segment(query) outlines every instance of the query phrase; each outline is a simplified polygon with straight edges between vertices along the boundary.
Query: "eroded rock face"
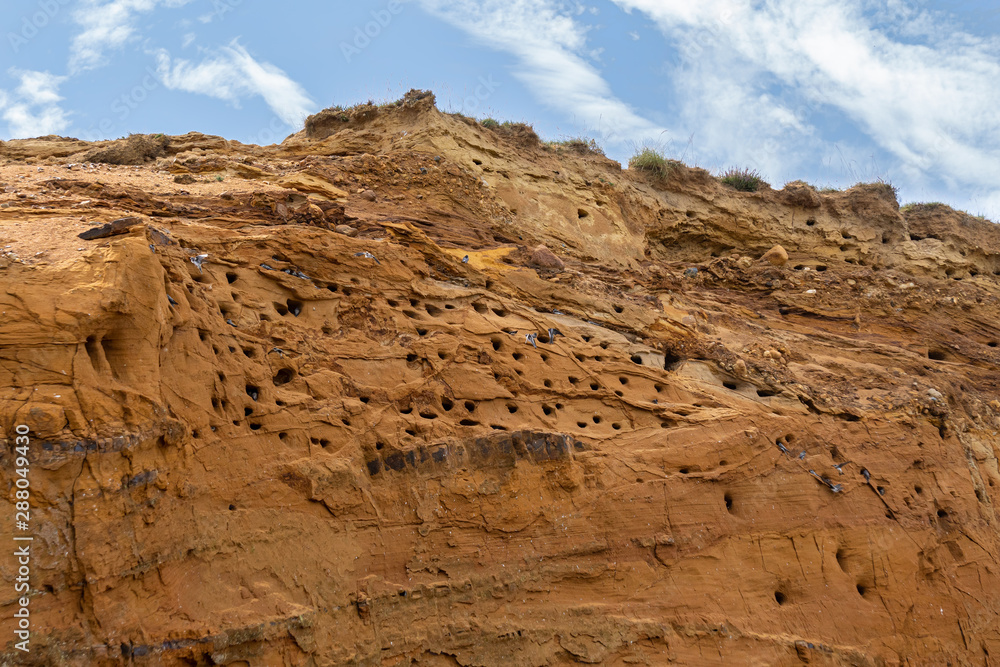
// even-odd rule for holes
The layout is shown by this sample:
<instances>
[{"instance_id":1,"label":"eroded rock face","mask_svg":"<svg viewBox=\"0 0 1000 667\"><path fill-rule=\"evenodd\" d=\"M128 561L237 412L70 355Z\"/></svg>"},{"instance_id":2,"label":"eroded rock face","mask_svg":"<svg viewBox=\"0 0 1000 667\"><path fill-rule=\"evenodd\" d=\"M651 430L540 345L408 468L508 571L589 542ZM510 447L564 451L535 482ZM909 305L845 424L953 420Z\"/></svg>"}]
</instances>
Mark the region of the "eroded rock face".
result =
<instances>
[{"instance_id":1,"label":"eroded rock face","mask_svg":"<svg viewBox=\"0 0 1000 667\"><path fill-rule=\"evenodd\" d=\"M735 193L696 169L658 186L602 157L541 146L515 150L503 135L437 111L426 96L331 122L314 139L301 134L266 149L198 135L171 138L172 156L136 169L79 164L92 145L59 138L2 145L3 236L0 417L6 437L0 479L13 490L15 425L31 428L32 664L411 664L442 665L663 664L989 664L1000 656L1000 538L997 527L998 246L997 228L937 209L900 210L877 186L823 195L801 184L788 192ZM81 241L78 234L125 216L139 219L120 235ZM4 660L26 662L12 646L14 599L3 598ZM560 272L531 268L532 250L544 244L563 265ZM779 243L789 258L780 267L756 259ZM1 556L0 577L12 592L17 563ZM179 191L175 173L201 174Z\"/></svg>"}]
</instances>

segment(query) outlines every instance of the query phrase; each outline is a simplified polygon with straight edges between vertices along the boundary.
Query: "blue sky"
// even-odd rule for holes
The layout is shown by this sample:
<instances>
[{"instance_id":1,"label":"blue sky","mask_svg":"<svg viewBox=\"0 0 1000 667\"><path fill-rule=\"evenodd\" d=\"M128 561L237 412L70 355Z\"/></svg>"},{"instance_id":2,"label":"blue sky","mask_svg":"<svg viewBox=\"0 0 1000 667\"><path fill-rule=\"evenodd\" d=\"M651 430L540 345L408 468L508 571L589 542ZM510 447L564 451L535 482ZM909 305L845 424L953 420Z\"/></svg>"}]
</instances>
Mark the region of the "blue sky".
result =
<instances>
[{"instance_id":1,"label":"blue sky","mask_svg":"<svg viewBox=\"0 0 1000 667\"><path fill-rule=\"evenodd\" d=\"M756 167L775 188L795 178L834 188L883 177L899 187L901 201L940 201L1000 221L1000 9L994 1L874 0L603 0L588 2L560 0L353 0L349 2L302 0L280 4L261 0L6 0L0 41L0 138L13 138L54 133L93 140L143 132L178 134L194 130L257 143L272 143L299 129L304 116L331 105L394 99L410 88L432 88L442 109L533 123L543 138L595 137L612 157L625 163L637 146L649 143L686 162L717 172L730 166Z\"/></svg>"}]
</instances>

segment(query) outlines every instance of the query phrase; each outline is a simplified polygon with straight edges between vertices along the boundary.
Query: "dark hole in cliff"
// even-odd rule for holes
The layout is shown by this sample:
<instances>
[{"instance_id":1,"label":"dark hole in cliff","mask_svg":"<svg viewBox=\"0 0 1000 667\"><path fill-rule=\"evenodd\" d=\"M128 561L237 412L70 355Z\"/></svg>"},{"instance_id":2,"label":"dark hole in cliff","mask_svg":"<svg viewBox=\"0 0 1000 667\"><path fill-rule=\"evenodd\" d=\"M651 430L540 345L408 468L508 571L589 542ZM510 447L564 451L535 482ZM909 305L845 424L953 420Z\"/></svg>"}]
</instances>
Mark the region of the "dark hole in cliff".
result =
<instances>
[{"instance_id":1,"label":"dark hole in cliff","mask_svg":"<svg viewBox=\"0 0 1000 667\"><path fill-rule=\"evenodd\" d=\"M923 490L921 486L918 485L914 486L914 488L915 493L922 494L923 492Z\"/></svg>"},{"instance_id":2,"label":"dark hole in cliff","mask_svg":"<svg viewBox=\"0 0 1000 667\"><path fill-rule=\"evenodd\" d=\"M438 356L440 360L445 360L449 357L447 357L447 353L444 351L438 351Z\"/></svg>"},{"instance_id":3,"label":"dark hole in cliff","mask_svg":"<svg viewBox=\"0 0 1000 667\"><path fill-rule=\"evenodd\" d=\"M505 431L508 429L507 428L501 425L491 424L490 427L494 430Z\"/></svg>"},{"instance_id":4,"label":"dark hole in cliff","mask_svg":"<svg viewBox=\"0 0 1000 667\"><path fill-rule=\"evenodd\" d=\"M464 406L467 411L471 413L471 412L475 411L476 407L475 403L471 401L465 401Z\"/></svg>"},{"instance_id":5,"label":"dark hole in cliff","mask_svg":"<svg viewBox=\"0 0 1000 667\"><path fill-rule=\"evenodd\" d=\"M876 489L880 496L885 494L885 491L884 487L880 486L877 486Z\"/></svg>"},{"instance_id":6,"label":"dark hole in cliff","mask_svg":"<svg viewBox=\"0 0 1000 667\"><path fill-rule=\"evenodd\" d=\"M418 355L414 354L411 354L407 355L406 360L408 363L412 363L417 361L418 359Z\"/></svg>"},{"instance_id":7,"label":"dark hole in cliff","mask_svg":"<svg viewBox=\"0 0 1000 667\"><path fill-rule=\"evenodd\" d=\"M584 362L586 357L582 354L578 353L574 353L574 357L577 361Z\"/></svg>"},{"instance_id":8,"label":"dark hole in cliff","mask_svg":"<svg viewBox=\"0 0 1000 667\"><path fill-rule=\"evenodd\" d=\"M85 348L93 366L97 370L99 367L99 361L100 357L99 348L99 344L95 336L89 336L85 342Z\"/></svg>"},{"instance_id":9,"label":"dark hole in cliff","mask_svg":"<svg viewBox=\"0 0 1000 667\"><path fill-rule=\"evenodd\" d=\"M663 385L658 384L654 384L654 388L657 393L661 393L663 391L664 387Z\"/></svg>"},{"instance_id":10,"label":"dark hole in cliff","mask_svg":"<svg viewBox=\"0 0 1000 667\"><path fill-rule=\"evenodd\" d=\"M245 407L244 412L244 416L249 416L253 414L253 409L250 407Z\"/></svg>"},{"instance_id":11,"label":"dark hole in cliff","mask_svg":"<svg viewBox=\"0 0 1000 667\"><path fill-rule=\"evenodd\" d=\"M726 492L724 496L724 500L727 511L732 512L733 508L733 499L730 493Z\"/></svg>"},{"instance_id":12,"label":"dark hole in cliff","mask_svg":"<svg viewBox=\"0 0 1000 667\"><path fill-rule=\"evenodd\" d=\"M642 358L638 355L631 355L630 360L634 363L640 365L642 365Z\"/></svg>"},{"instance_id":13,"label":"dark hole in cliff","mask_svg":"<svg viewBox=\"0 0 1000 667\"><path fill-rule=\"evenodd\" d=\"M370 397L366 396L360 396L359 399L363 404L366 404L370 401Z\"/></svg>"},{"instance_id":14,"label":"dark hole in cliff","mask_svg":"<svg viewBox=\"0 0 1000 667\"><path fill-rule=\"evenodd\" d=\"M484 314L489 310L485 304L478 302L472 304L474 309L477 313Z\"/></svg>"},{"instance_id":15,"label":"dark hole in cliff","mask_svg":"<svg viewBox=\"0 0 1000 667\"><path fill-rule=\"evenodd\" d=\"M932 360L942 361L947 359L947 354L944 350L932 348L928 350L928 358Z\"/></svg>"},{"instance_id":16,"label":"dark hole in cliff","mask_svg":"<svg viewBox=\"0 0 1000 667\"><path fill-rule=\"evenodd\" d=\"M570 384L575 385L579 383L579 379L573 376L570 376L567 378L570 383Z\"/></svg>"},{"instance_id":17,"label":"dark hole in cliff","mask_svg":"<svg viewBox=\"0 0 1000 667\"><path fill-rule=\"evenodd\" d=\"M679 469L679 473L685 475L689 474L690 470L690 469L686 467L683 467Z\"/></svg>"},{"instance_id":18,"label":"dark hole in cliff","mask_svg":"<svg viewBox=\"0 0 1000 667\"><path fill-rule=\"evenodd\" d=\"M345 286L342 290L342 293L346 296L351 296L353 292L354 291L350 288Z\"/></svg>"},{"instance_id":19,"label":"dark hole in cliff","mask_svg":"<svg viewBox=\"0 0 1000 667\"><path fill-rule=\"evenodd\" d=\"M287 433L285 432L279 432L278 437L280 438L278 439L284 441L287 437Z\"/></svg>"},{"instance_id":20,"label":"dark hole in cliff","mask_svg":"<svg viewBox=\"0 0 1000 667\"><path fill-rule=\"evenodd\" d=\"M428 330L424 328L419 328L416 330L419 336L425 336L428 332Z\"/></svg>"},{"instance_id":21,"label":"dark hole in cliff","mask_svg":"<svg viewBox=\"0 0 1000 667\"><path fill-rule=\"evenodd\" d=\"M596 391L600 388L600 387L599 383L593 382L589 385L591 390Z\"/></svg>"},{"instance_id":22,"label":"dark hole in cliff","mask_svg":"<svg viewBox=\"0 0 1000 667\"><path fill-rule=\"evenodd\" d=\"M454 405L453 401L446 397L443 397L441 401L442 408L446 411L449 411L453 409Z\"/></svg>"},{"instance_id":23,"label":"dark hole in cliff","mask_svg":"<svg viewBox=\"0 0 1000 667\"><path fill-rule=\"evenodd\" d=\"M523 354L519 353L520 352L515 352L512 356L513 360L519 361L523 359Z\"/></svg>"},{"instance_id":24,"label":"dark hole in cliff","mask_svg":"<svg viewBox=\"0 0 1000 667\"><path fill-rule=\"evenodd\" d=\"M846 551L842 548L837 550L835 557L839 566L843 571L847 572L846 563Z\"/></svg>"},{"instance_id":25,"label":"dark hole in cliff","mask_svg":"<svg viewBox=\"0 0 1000 667\"><path fill-rule=\"evenodd\" d=\"M547 405L543 405L542 408L543 413L547 416L549 416L553 413L553 409L549 406Z\"/></svg>"},{"instance_id":26,"label":"dark hole in cliff","mask_svg":"<svg viewBox=\"0 0 1000 667\"><path fill-rule=\"evenodd\" d=\"M596 424L600 424L602 420L601 416L595 415L592 417L592 421Z\"/></svg>"},{"instance_id":27,"label":"dark hole in cliff","mask_svg":"<svg viewBox=\"0 0 1000 667\"><path fill-rule=\"evenodd\" d=\"M459 421L460 425L465 426L476 426L480 423L479 422L469 419L464 419Z\"/></svg>"},{"instance_id":28,"label":"dark hole in cliff","mask_svg":"<svg viewBox=\"0 0 1000 667\"><path fill-rule=\"evenodd\" d=\"M431 316L436 316L440 314L442 310L436 306L429 303L424 306L425 311Z\"/></svg>"},{"instance_id":29,"label":"dark hole in cliff","mask_svg":"<svg viewBox=\"0 0 1000 667\"><path fill-rule=\"evenodd\" d=\"M780 605L784 605L787 600L787 596L783 592L779 591L775 591L774 595L775 601Z\"/></svg>"},{"instance_id":30,"label":"dark hole in cliff","mask_svg":"<svg viewBox=\"0 0 1000 667\"><path fill-rule=\"evenodd\" d=\"M756 393L760 397L772 397L778 394L776 391L769 389L757 389Z\"/></svg>"},{"instance_id":31,"label":"dark hole in cliff","mask_svg":"<svg viewBox=\"0 0 1000 667\"><path fill-rule=\"evenodd\" d=\"M420 411L419 416L425 419L432 420L437 418L438 416L437 414L429 411Z\"/></svg>"},{"instance_id":32,"label":"dark hole in cliff","mask_svg":"<svg viewBox=\"0 0 1000 667\"><path fill-rule=\"evenodd\" d=\"M601 348L607 350L610 344L607 341L603 341L599 344Z\"/></svg>"},{"instance_id":33,"label":"dark hole in cliff","mask_svg":"<svg viewBox=\"0 0 1000 667\"><path fill-rule=\"evenodd\" d=\"M500 308L494 308L493 307L492 312L499 317L506 317L507 313L506 311Z\"/></svg>"},{"instance_id":34,"label":"dark hole in cliff","mask_svg":"<svg viewBox=\"0 0 1000 667\"><path fill-rule=\"evenodd\" d=\"M251 397L253 401L257 401L260 393L259 387L252 385L248 384L246 387L246 391L247 395Z\"/></svg>"},{"instance_id":35,"label":"dark hole in cliff","mask_svg":"<svg viewBox=\"0 0 1000 667\"><path fill-rule=\"evenodd\" d=\"M257 423L251 423L250 426L251 430L255 431L260 429L261 428L261 424Z\"/></svg>"},{"instance_id":36,"label":"dark hole in cliff","mask_svg":"<svg viewBox=\"0 0 1000 667\"><path fill-rule=\"evenodd\" d=\"M229 506L229 510L231 511L235 511L236 510L236 506L234 504L230 504Z\"/></svg>"},{"instance_id":37,"label":"dark hole in cliff","mask_svg":"<svg viewBox=\"0 0 1000 667\"><path fill-rule=\"evenodd\" d=\"M288 313L289 312L296 317L300 315L303 309L303 303L299 301L290 299L286 301Z\"/></svg>"},{"instance_id":38,"label":"dark hole in cliff","mask_svg":"<svg viewBox=\"0 0 1000 667\"><path fill-rule=\"evenodd\" d=\"M621 425L618 423L612 423L612 428L615 430L619 430L621 429Z\"/></svg>"},{"instance_id":39,"label":"dark hole in cliff","mask_svg":"<svg viewBox=\"0 0 1000 667\"><path fill-rule=\"evenodd\" d=\"M816 224L816 220L811 218L806 221L806 225L809 226L813 226Z\"/></svg>"},{"instance_id":40,"label":"dark hole in cliff","mask_svg":"<svg viewBox=\"0 0 1000 667\"><path fill-rule=\"evenodd\" d=\"M738 386L737 383L729 381L724 381L723 384L724 388L731 390L736 390Z\"/></svg>"},{"instance_id":41,"label":"dark hole in cliff","mask_svg":"<svg viewBox=\"0 0 1000 667\"><path fill-rule=\"evenodd\" d=\"M237 281L238 277L236 273L232 272L227 272L226 275L227 280L229 284L231 284Z\"/></svg>"},{"instance_id":42,"label":"dark hole in cliff","mask_svg":"<svg viewBox=\"0 0 1000 667\"><path fill-rule=\"evenodd\" d=\"M988 346L992 348L996 348L998 346L998 342L996 341L991 341L987 343Z\"/></svg>"},{"instance_id":43,"label":"dark hole in cliff","mask_svg":"<svg viewBox=\"0 0 1000 667\"><path fill-rule=\"evenodd\" d=\"M474 158L473 161L474 164L478 166L483 164L482 160Z\"/></svg>"},{"instance_id":44,"label":"dark hole in cliff","mask_svg":"<svg viewBox=\"0 0 1000 667\"><path fill-rule=\"evenodd\" d=\"M282 368L277 372L273 378L273 384L276 386L280 386L288 383L295 377L295 372L289 368Z\"/></svg>"},{"instance_id":45,"label":"dark hole in cliff","mask_svg":"<svg viewBox=\"0 0 1000 667\"><path fill-rule=\"evenodd\" d=\"M540 357L543 362L547 362L549 360L549 356L547 354L543 353L540 356Z\"/></svg>"},{"instance_id":46,"label":"dark hole in cliff","mask_svg":"<svg viewBox=\"0 0 1000 667\"><path fill-rule=\"evenodd\" d=\"M624 395L623 391L617 390L614 392L616 396L621 397L625 396Z\"/></svg>"},{"instance_id":47,"label":"dark hole in cliff","mask_svg":"<svg viewBox=\"0 0 1000 667\"><path fill-rule=\"evenodd\" d=\"M586 210L582 209L578 209L578 218L581 219L588 218L589 214Z\"/></svg>"},{"instance_id":48,"label":"dark hole in cliff","mask_svg":"<svg viewBox=\"0 0 1000 667\"><path fill-rule=\"evenodd\" d=\"M287 307L283 304L275 302L273 304L274 308L278 314L283 316L287 315L288 311Z\"/></svg>"},{"instance_id":49,"label":"dark hole in cliff","mask_svg":"<svg viewBox=\"0 0 1000 667\"><path fill-rule=\"evenodd\" d=\"M860 596L864 597L867 591L867 589L864 585L859 583L856 586L857 591Z\"/></svg>"},{"instance_id":50,"label":"dark hole in cliff","mask_svg":"<svg viewBox=\"0 0 1000 667\"><path fill-rule=\"evenodd\" d=\"M937 517L940 518L946 518L948 515L947 511L943 509L938 509L936 513Z\"/></svg>"},{"instance_id":51,"label":"dark hole in cliff","mask_svg":"<svg viewBox=\"0 0 1000 667\"><path fill-rule=\"evenodd\" d=\"M250 347L246 348L242 348L242 351L245 356L249 358L253 358L255 356L256 352L255 348L251 348Z\"/></svg>"},{"instance_id":52,"label":"dark hole in cliff","mask_svg":"<svg viewBox=\"0 0 1000 667\"><path fill-rule=\"evenodd\" d=\"M623 385L629 384L627 383L629 382L628 378L624 377L619 377L619 382Z\"/></svg>"},{"instance_id":53,"label":"dark hole in cliff","mask_svg":"<svg viewBox=\"0 0 1000 667\"><path fill-rule=\"evenodd\" d=\"M404 432L409 435L415 437L417 434L416 430L411 428L407 428Z\"/></svg>"},{"instance_id":54,"label":"dark hole in cliff","mask_svg":"<svg viewBox=\"0 0 1000 667\"><path fill-rule=\"evenodd\" d=\"M614 311L619 314L623 312L624 308L620 305L614 305Z\"/></svg>"},{"instance_id":55,"label":"dark hole in cliff","mask_svg":"<svg viewBox=\"0 0 1000 667\"><path fill-rule=\"evenodd\" d=\"M502 347L502 343L501 339L497 338L493 338L492 340L491 338L492 344L492 346L495 351L499 351Z\"/></svg>"},{"instance_id":56,"label":"dark hole in cliff","mask_svg":"<svg viewBox=\"0 0 1000 667\"><path fill-rule=\"evenodd\" d=\"M672 371L676 369L683 360L680 356L670 350L664 352L664 370ZM658 388L657 391L661 391Z\"/></svg>"},{"instance_id":57,"label":"dark hole in cliff","mask_svg":"<svg viewBox=\"0 0 1000 667\"><path fill-rule=\"evenodd\" d=\"M514 404L507 404L507 408L509 412L509 413L513 414L517 412L518 410L518 406Z\"/></svg>"},{"instance_id":58,"label":"dark hole in cliff","mask_svg":"<svg viewBox=\"0 0 1000 667\"><path fill-rule=\"evenodd\" d=\"M587 426L586 422L578 421L577 424L578 427L582 429L586 428Z\"/></svg>"}]
</instances>

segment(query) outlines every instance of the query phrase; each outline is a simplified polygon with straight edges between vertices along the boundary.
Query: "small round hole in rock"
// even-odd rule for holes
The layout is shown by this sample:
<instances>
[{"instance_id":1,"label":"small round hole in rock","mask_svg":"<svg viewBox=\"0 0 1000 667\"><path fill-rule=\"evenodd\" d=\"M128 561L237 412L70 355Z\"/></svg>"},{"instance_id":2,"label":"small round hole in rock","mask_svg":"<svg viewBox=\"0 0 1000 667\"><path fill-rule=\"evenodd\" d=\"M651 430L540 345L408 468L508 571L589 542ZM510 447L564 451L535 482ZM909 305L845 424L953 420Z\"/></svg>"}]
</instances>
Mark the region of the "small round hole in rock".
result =
<instances>
[{"instance_id":1,"label":"small round hole in rock","mask_svg":"<svg viewBox=\"0 0 1000 667\"><path fill-rule=\"evenodd\" d=\"M774 595L775 601L780 605L784 605L787 600L787 596L783 592L779 591L775 591Z\"/></svg>"},{"instance_id":2,"label":"small round hole in rock","mask_svg":"<svg viewBox=\"0 0 1000 667\"><path fill-rule=\"evenodd\" d=\"M295 372L290 368L282 368L277 372L273 378L273 384L276 386L280 386L289 383L295 377Z\"/></svg>"}]
</instances>

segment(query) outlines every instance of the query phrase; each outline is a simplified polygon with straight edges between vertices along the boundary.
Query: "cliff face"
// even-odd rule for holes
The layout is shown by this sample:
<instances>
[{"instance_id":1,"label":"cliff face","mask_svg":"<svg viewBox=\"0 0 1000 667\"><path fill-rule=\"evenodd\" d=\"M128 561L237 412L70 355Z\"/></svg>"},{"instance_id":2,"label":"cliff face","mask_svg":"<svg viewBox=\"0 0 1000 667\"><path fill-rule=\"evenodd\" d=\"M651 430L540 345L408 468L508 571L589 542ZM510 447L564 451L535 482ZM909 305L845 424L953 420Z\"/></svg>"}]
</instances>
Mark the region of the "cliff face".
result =
<instances>
[{"instance_id":1,"label":"cliff face","mask_svg":"<svg viewBox=\"0 0 1000 667\"><path fill-rule=\"evenodd\" d=\"M323 112L281 145L263 148L195 134L171 138L165 155L138 168L80 164L88 152L109 147L55 137L2 144L0 417L6 438L0 469L7 527L14 515L15 425L31 429L31 654L14 649L17 560L0 556L2 657L13 664L274 665L838 664L996 664L1000 659L1000 535L997 530L1000 237L995 227L938 205L900 212L891 191L875 184L822 195L803 183L755 193L730 191L702 170L679 168L664 182L623 170L603 156L537 142L436 111L431 97L410 96L400 106ZM121 234L83 241L77 234L125 216ZM777 243L788 252L786 263L758 259Z\"/></svg>"}]
</instances>

